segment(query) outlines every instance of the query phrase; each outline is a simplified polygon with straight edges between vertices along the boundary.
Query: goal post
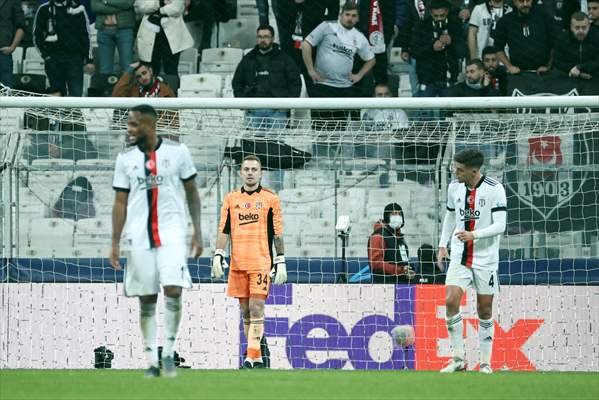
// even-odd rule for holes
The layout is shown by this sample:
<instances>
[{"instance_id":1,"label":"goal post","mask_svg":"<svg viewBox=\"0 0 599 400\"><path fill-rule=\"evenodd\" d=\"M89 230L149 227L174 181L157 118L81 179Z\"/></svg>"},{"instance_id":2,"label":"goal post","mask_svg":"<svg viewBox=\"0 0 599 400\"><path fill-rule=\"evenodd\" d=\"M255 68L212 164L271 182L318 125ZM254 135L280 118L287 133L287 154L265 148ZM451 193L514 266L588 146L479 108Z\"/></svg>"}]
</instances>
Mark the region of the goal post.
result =
<instances>
[{"instance_id":1,"label":"goal post","mask_svg":"<svg viewBox=\"0 0 599 400\"><path fill-rule=\"evenodd\" d=\"M113 368L140 368L144 363L137 327L137 302L122 295L122 274L110 269L106 259L110 242L113 168L117 154L126 147L126 109L147 103L159 110L158 134L187 145L198 170L196 181L202 202L203 258L188 261L195 287L184 295L186 313L177 350L193 368L237 368L244 344L237 302L226 298L224 281L211 282L209 264L215 243L220 204L224 194L241 186L237 168L243 155L258 154L265 169L263 184L278 192L282 206L289 285L273 286L266 308L265 330L271 348L272 368L391 369L437 369L449 358L449 343L443 318L444 300L443 274L435 269L433 259L438 241L454 153L473 146L485 154L484 173L504 183L508 199L508 225L501 242L499 276L502 287L496 303L496 340L492 364L493 369L597 371L599 316L599 127L599 96L550 96L503 98L358 98L350 99L64 98L37 96L0 88L0 134L2 251L0 273L0 368L93 368L93 349L104 346L114 352ZM380 280L380 273L369 268L368 240L388 203L400 203L406 223L402 228L415 274L414 279ZM468 349L477 349L477 319L473 293L469 291L463 308ZM392 346L391 330L398 325L413 325L416 343L407 349ZM349 215L352 227L344 247L334 227L340 215ZM251 113L263 109L284 110L287 116ZM478 354L470 351L467 361L475 367ZM370 119L373 110L389 110Z\"/></svg>"}]
</instances>

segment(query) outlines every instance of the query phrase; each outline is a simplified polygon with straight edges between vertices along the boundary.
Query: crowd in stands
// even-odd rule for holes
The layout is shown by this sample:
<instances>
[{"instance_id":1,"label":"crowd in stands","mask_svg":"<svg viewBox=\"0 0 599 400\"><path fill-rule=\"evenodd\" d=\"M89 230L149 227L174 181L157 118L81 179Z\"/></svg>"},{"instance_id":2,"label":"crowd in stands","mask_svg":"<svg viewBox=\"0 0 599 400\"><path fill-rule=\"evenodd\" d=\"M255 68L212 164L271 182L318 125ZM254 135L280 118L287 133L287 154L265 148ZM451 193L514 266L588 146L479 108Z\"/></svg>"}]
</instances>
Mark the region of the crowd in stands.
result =
<instances>
[{"instance_id":1,"label":"crowd in stands","mask_svg":"<svg viewBox=\"0 0 599 400\"><path fill-rule=\"evenodd\" d=\"M256 0L256 46L242 59L235 74L234 96L277 97L297 97L301 73L310 97L341 97L372 96L376 84L387 84L395 93L398 78L389 70L390 48L401 47L401 58L406 64L403 72L410 75L412 95L420 97L453 96L486 96L507 95L508 82L512 76L532 72L544 76L568 77L575 80L595 81L599 79L599 0L593 0L349 0L342 5L335 0ZM5 0L0 3L0 81L6 86L14 86L12 54L20 47L36 48L41 57L47 81L45 90L79 97L85 92L83 74L131 74L128 78L122 77L114 95L154 96L176 95L176 90L165 90L152 79L145 85L137 75L150 72L155 76L178 76L181 52L193 48L203 50L211 45L214 27L220 22L235 18L242 2L211 0ZM90 38L90 24L94 25L97 33L97 48L93 48ZM337 118L339 116L320 113L315 119ZM197 21L203 23L199 33L190 26Z\"/></svg>"}]
</instances>

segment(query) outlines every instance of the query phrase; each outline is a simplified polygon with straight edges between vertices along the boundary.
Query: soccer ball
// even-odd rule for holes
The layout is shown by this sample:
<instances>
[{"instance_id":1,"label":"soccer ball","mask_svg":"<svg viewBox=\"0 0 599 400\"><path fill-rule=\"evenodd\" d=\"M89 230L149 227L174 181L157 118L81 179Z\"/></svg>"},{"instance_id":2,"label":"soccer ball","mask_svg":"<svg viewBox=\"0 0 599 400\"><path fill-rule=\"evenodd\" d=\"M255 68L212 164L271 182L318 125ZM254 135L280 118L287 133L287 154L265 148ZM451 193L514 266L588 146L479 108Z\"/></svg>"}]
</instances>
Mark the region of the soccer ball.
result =
<instances>
[{"instance_id":1,"label":"soccer ball","mask_svg":"<svg viewBox=\"0 0 599 400\"><path fill-rule=\"evenodd\" d=\"M401 325L393 328L391 332L391 335L394 341L397 346L406 347L413 345L415 341L415 333L413 327L410 325Z\"/></svg>"}]
</instances>

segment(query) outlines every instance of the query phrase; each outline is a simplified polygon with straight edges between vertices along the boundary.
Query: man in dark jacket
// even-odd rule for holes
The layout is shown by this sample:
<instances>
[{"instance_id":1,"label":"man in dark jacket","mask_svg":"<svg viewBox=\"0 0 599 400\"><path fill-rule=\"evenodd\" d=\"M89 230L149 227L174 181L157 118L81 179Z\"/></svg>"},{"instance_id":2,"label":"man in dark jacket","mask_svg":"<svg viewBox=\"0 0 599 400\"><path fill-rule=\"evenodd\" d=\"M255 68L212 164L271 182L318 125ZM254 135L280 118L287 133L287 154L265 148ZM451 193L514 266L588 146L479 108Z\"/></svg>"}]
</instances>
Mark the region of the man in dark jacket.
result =
<instances>
[{"instance_id":1,"label":"man in dark jacket","mask_svg":"<svg viewBox=\"0 0 599 400\"><path fill-rule=\"evenodd\" d=\"M13 85L13 61L12 54L19 45L24 35L25 20L20 0L6 0L0 2L0 83L10 87Z\"/></svg>"},{"instance_id":2,"label":"man in dark jacket","mask_svg":"<svg viewBox=\"0 0 599 400\"><path fill-rule=\"evenodd\" d=\"M38 8L35 18L33 34L34 42L45 62L45 70L51 87L59 89L61 93L71 96L81 96L83 91L83 79L84 65L88 72L93 72L93 64L91 60L90 42L87 17L84 7L76 0L51 0Z\"/></svg>"},{"instance_id":3,"label":"man in dark jacket","mask_svg":"<svg viewBox=\"0 0 599 400\"><path fill-rule=\"evenodd\" d=\"M551 21L541 7L532 5L532 0L513 0L514 10L506 14L498 21L494 35L494 45L497 51L497 57L506 67L509 74L518 74L522 71L535 71L540 74L545 73L551 69L552 59L552 52L555 36L555 23ZM506 45L509 46L509 59L507 56L505 50Z\"/></svg>"},{"instance_id":4,"label":"man in dark jacket","mask_svg":"<svg viewBox=\"0 0 599 400\"><path fill-rule=\"evenodd\" d=\"M557 70L567 74L573 78L589 79L599 76L599 32L596 30L591 30L589 18L584 14L580 12L576 12L571 15L569 32L563 32L556 43L554 67Z\"/></svg>"},{"instance_id":5,"label":"man in dark jacket","mask_svg":"<svg viewBox=\"0 0 599 400\"><path fill-rule=\"evenodd\" d=\"M499 64L496 55L495 47L488 46L483 49L482 54L483 59L482 60L486 71L486 75L489 77L491 86L498 91L501 96L507 96L507 72L504 66Z\"/></svg>"},{"instance_id":6,"label":"man in dark jacket","mask_svg":"<svg viewBox=\"0 0 599 400\"><path fill-rule=\"evenodd\" d=\"M431 0L430 11L431 16L419 22L412 35L411 46L411 55L417 60L416 67L419 85L416 97L437 97L452 83L456 81L459 71L459 57L458 50L462 37L462 28L460 23L449 16L450 4L443 0Z\"/></svg>"},{"instance_id":7,"label":"man in dark jacket","mask_svg":"<svg viewBox=\"0 0 599 400\"><path fill-rule=\"evenodd\" d=\"M301 92L301 80L299 70L292 59L274 43L274 29L270 26L261 27L257 28L257 44L254 49L245 55L237 67L232 81L232 85L235 97L299 97ZM270 110L250 110L247 115L251 119L287 119L287 111Z\"/></svg>"},{"instance_id":8,"label":"man in dark jacket","mask_svg":"<svg viewBox=\"0 0 599 400\"><path fill-rule=\"evenodd\" d=\"M450 97L478 97L499 96L499 92L492 87L489 76L486 74L484 64L478 59L472 59L466 65L466 79L462 82L456 84L448 89L446 95Z\"/></svg>"},{"instance_id":9,"label":"man in dark jacket","mask_svg":"<svg viewBox=\"0 0 599 400\"><path fill-rule=\"evenodd\" d=\"M327 19L337 19L339 12L339 0L279 0L272 5L275 10L280 46L283 51L292 57L299 69L302 68L303 64L301 52L301 45L305 37L311 32L322 22Z\"/></svg>"},{"instance_id":10,"label":"man in dark jacket","mask_svg":"<svg viewBox=\"0 0 599 400\"><path fill-rule=\"evenodd\" d=\"M270 26L260 26L257 30L257 44L254 49L245 55L237 67L232 81L232 85L235 97L299 97L301 93L301 80L299 70L292 58L274 43L274 29ZM261 130L282 129L286 127L288 116L288 110L265 109L247 110L248 128ZM268 172L264 177L272 189L278 192L283 186L284 172L280 170Z\"/></svg>"},{"instance_id":11,"label":"man in dark jacket","mask_svg":"<svg viewBox=\"0 0 599 400\"><path fill-rule=\"evenodd\" d=\"M388 283L407 282L416 275L409 265L409 256L408 247L400 230L404 225L403 211L400 205L396 203L390 203L385 207L382 220L377 221L374 226L374 231L371 235L368 242L368 252L369 262L374 282Z\"/></svg>"}]
</instances>

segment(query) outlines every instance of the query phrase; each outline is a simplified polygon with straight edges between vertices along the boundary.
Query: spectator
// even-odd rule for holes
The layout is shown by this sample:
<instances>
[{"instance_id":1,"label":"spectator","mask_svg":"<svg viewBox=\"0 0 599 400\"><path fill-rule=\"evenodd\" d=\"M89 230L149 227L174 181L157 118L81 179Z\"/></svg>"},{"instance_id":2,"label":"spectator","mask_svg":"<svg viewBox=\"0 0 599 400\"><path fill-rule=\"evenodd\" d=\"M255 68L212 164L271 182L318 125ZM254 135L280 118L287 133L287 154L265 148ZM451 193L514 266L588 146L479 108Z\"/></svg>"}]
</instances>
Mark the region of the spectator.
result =
<instances>
[{"instance_id":1,"label":"spectator","mask_svg":"<svg viewBox=\"0 0 599 400\"><path fill-rule=\"evenodd\" d=\"M292 59L274 43L274 29L270 26L260 26L257 30L257 44L252 51L245 55L237 67L232 81L232 85L235 97L299 97L301 92L301 82L299 70ZM248 110L247 114L251 127L269 129L275 126L284 127L288 116L286 111L280 110Z\"/></svg>"},{"instance_id":2,"label":"spectator","mask_svg":"<svg viewBox=\"0 0 599 400\"><path fill-rule=\"evenodd\" d=\"M590 1L586 0L564 0L560 2L556 2L556 6L560 4L559 14L558 18L562 25L563 30L569 31L570 27L570 22L572 14L578 11L582 12L588 15L589 13L589 5Z\"/></svg>"},{"instance_id":3,"label":"spectator","mask_svg":"<svg viewBox=\"0 0 599 400\"><path fill-rule=\"evenodd\" d=\"M99 54L99 73L104 74L114 74L114 60L115 48L118 48L119 62L122 71L126 71L128 67L133 61L133 45L135 18L135 12L133 6L135 0L92 0L91 3L92 10L96 13L96 20L95 24L97 31L97 38Z\"/></svg>"},{"instance_id":4,"label":"spectator","mask_svg":"<svg viewBox=\"0 0 599 400\"><path fill-rule=\"evenodd\" d=\"M136 62L130 66L129 70L124 73L115 85L112 92L112 97L175 97L175 94L169 85L154 74L152 66L149 62ZM158 117L157 126L163 128L165 127L175 129L179 128L179 120L177 112L168 110L158 111ZM123 116L124 112L120 112L115 118L119 119ZM170 138L174 140L178 140L175 136Z\"/></svg>"},{"instance_id":5,"label":"spectator","mask_svg":"<svg viewBox=\"0 0 599 400\"><path fill-rule=\"evenodd\" d=\"M338 21L329 21L323 22L307 36L302 45L302 55L308 73L307 82L308 94L312 97L355 97L359 95L359 90L355 85L371 70L375 63L374 55L366 37L355 28L358 18L358 6L354 1L349 1L344 4ZM338 121L348 118L344 112L319 110L312 113L312 120L329 120ZM357 73L352 72L354 60L357 53L365 62ZM317 47L315 64L312 57L314 47ZM324 127L327 127L326 121Z\"/></svg>"},{"instance_id":6,"label":"spectator","mask_svg":"<svg viewBox=\"0 0 599 400\"><path fill-rule=\"evenodd\" d=\"M593 28L598 29L599 29L599 0L588 0L587 2L588 10L588 14Z\"/></svg>"},{"instance_id":7,"label":"spectator","mask_svg":"<svg viewBox=\"0 0 599 400\"><path fill-rule=\"evenodd\" d=\"M22 9L20 0L7 0L0 3L0 83L11 88L13 85L13 61L12 54L19 45L25 33L25 23L24 14Z\"/></svg>"},{"instance_id":8,"label":"spectator","mask_svg":"<svg viewBox=\"0 0 599 400\"><path fill-rule=\"evenodd\" d=\"M409 282L415 275L409 264L409 250L401 230L404 225L404 220L403 211L400 205L396 203L390 203L385 207L382 220L377 221L374 225L374 231L371 235L368 242L368 252L369 262L373 277L373 282L382 283L388 283Z\"/></svg>"},{"instance_id":9,"label":"spectator","mask_svg":"<svg viewBox=\"0 0 599 400\"><path fill-rule=\"evenodd\" d=\"M259 26L266 26L270 25L269 22L269 7L268 0L256 0L256 6L258 11L259 21ZM275 8L274 6L273 9Z\"/></svg>"},{"instance_id":10,"label":"spectator","mask_svg":"<svg viewBox=\"0 0 599 400\"><path fill-rule=\"evenodd\" d=\"M406 112L400 109L368 109L364 114L362 118L365 121L371 121L376 125L374 126L390 129L399 129L408 128L408 118ZM384 83L380 83L375 86L374 93L374 97L379 98L385 98L392 97L392 94L388 84Z\"/></svg>"},{"instance_id":11,"label":"spectator","mask_svg":"<svg viewBox=\"0 0 599 400\"><path fill-rule=\"evenodd\" d=\"M409 63L409 74L412 91L412 96L416 93L418 86L418 80L416 72L416 60L411 57L411 39L413 31L420 21L430 15L427 5L431 0L397 0L397 18L403 18L397 22L400 23L396 42L401 48L401 57L404 62Z\"/></svg>"},{"instance_id":12,"label":"spectator","mask_svg":"<svg viewBox=\"0 0 599 400\"><path fill-rule=\"evenodd\" d=\"M483 62L486 72L489 77L491 86L498 91L501 96L507 96L507 72L504 66L499 64L497 60L495 48L490 46L484 48L482 52Z\"/></svg>"},{"instance_id":13,"label":"spectator","mask_svg":"<svg viewBox=\"0 0 599 400\"><path fill-rule=\"evenodd\" d=\"M214 3L220 0L189 0L189 6L184 14L184 20L192 36L194 37L199 56L201 56L203 49L210 48L211 46L212 34L217 18L217 11Z\"/></svg>"},{"instance_id":14,"label":"spectator","mask_svg":"<svg viewBox=\"0 0 599 400\"><path fill-rule=\"evenodd\" d=\"M235 97L299 97L301 92L301 81L299 69L289 55L279 49L278 45L274 43L274 29L270 26L260 26L257 30L257 44L254 49L245 55L237 67L233 79L232 84ZM286 126L289 113L285 110L261 109L263 110L248 110L247 115L250 128L263 130L282 129ZM275 171L269 171L265 177L270 181L271 188L277 192L283 187L284 173L282 169Z\"/></svg>"},{"instance_id":15,"label":"spectator","mask_svg":"<svg viewBox=\"0 0 599 400\"><path fill-rule=\"evenodd\" d=\"M492 33L495 29L498 20L511 10L511 7L502 0L487 0L487 2L478 5L474 7L469 23L468 36L468 46L470 59L482 58L482 51L485 47L493 45Z\"/></svg>"},{"instance_id":16,"label":"spectator","mask_svg":"<svg viewBox=\"0 0 599 400\"><path fill-rule=\"evenodd\" d=\"M479 59L471 59L466 65L466 79L462 82L456 84L449 88L446 93L448 97L480 97L499 96L499 92L491 85L491 80L488 74L486 74L483 62Z\"/></svg>"},{"instance_id":17,"label":"spectator","mask_svg":"<svg viewBox=\"0 0 599 400\"><path fill-rule=\"evenodd\" d=\"M363 115L362 120L368 124L367 129L378 130L389 130L398 131L404 129L408 129L409 125L407 114L401 109L368 109ZM360 144L356 145L356 157L372 157L384 160L386 168L386 171L381 174L379 181L381 187L389 187L389 172L391 169L391 159L393 156L398 160L402 144L379 143L377 144ZM374 93L374 97L381 98L393 97L388 84L380 83L375 86ZM396 154L390 154L393 150Z\"/></svg>"},{"instance_id":18,"label":"spectator","mask_svg":"<svg viewBox=\"0 0 599 400\"><path fill-rule=\"evenodd\" d=\"M375 83L383 83L388 81L388 54L387 50L391 43L395 35L395 30L398 29L395 25L396 17L396 7L395 0L379 0L375 2L368 0L363 0L358 3L359 9L359 15L362 16L355 27L367 37L375 55L376 62L373 68L374 79Z\"/></svg>"},{"instance_id":19,"label":"spectator","mask_svg":"<svg viewBox=\"0 0 599 400\"><path fill-rule=\"evenodd\" d=\"M193 47L194 41L185 24L183 18L185 0L135 0L135 10L139 13L144 14L137 38L137 52L141 61L151 62L153 70L156 74L160 74L163 68L165 74L172 75L178 75L178 67L180 54L183 50Z\"/></svg>"},{"instance_id":20,"label":"spectator","mask_svg":"<svg viewBox=\"0 0 599 400\"><path fill-rule=\"evenodd\" d=\"M588 16L581 12L576 12L572 14L570 21L570 31L562 33L556 43L554 66L556 70L560 71L573 78L590 79L599 75L599 31L590 29L590 22Z\"/></svg>"},{"instance_id":21,"label":"spectator","mask_svg":"<svg viewBox=\"0 0 599 400\"><path fill-rule=\"evenodd\" d=\"M313 31L320 23L324 21L326 15L330 16L333 15L336 20L339 13L339 1L331 0L278 0L273 8L277 9L277 24L281 49L293 58L299 68L303 67L301 51L302 42L307 34Z\"/></svg>"},{"instance_id":22,"label":"spectator","mask_svg":"<svg viewBox=\"0 0 599 400\"><path fill-rule=\"evenodd\" d=\"M459 57L458 50L461 33L461 25L457 20L449 17L449 3L443 0L432 0L430 7L430 16L419 22L412 36L411 47L412 55L417 61L416 68L419 84L419 89L415 96L419 97L437 97L452 83L456 81L459 71Z\"/></svg>"},{"instance_id":23,"label":"spectator","mask_svg":"<svg viewBox=\"0 0 599 400\"><path fill-rule=\"evenodd\" d=\"M81 96L83 92L83 76L84 68L89 73L93 72L87 16L84 7L76 0L50 0L49 2L40 6L36 14L33 34L34 42L45 62L45 70L50 86L69 96Z\"/></svg>"},{"instance_id":24,"label":"spectator","mask_svg":"<svg viewBox=\"0 0 599 400\"><path fill-rule=\"evenodd\" d=\"M523 71L535 71L540 74L545 73L550 70L552 62L552 52L554 37L554 25L540 7L532 7L532 0L513 0L514 10L500 19L495 30L494 45L497 51L497 59L505 65L509 74L517 74ZM506 56L505 45L509 46L509 58Z\"/></svg>"}]
</instances>

